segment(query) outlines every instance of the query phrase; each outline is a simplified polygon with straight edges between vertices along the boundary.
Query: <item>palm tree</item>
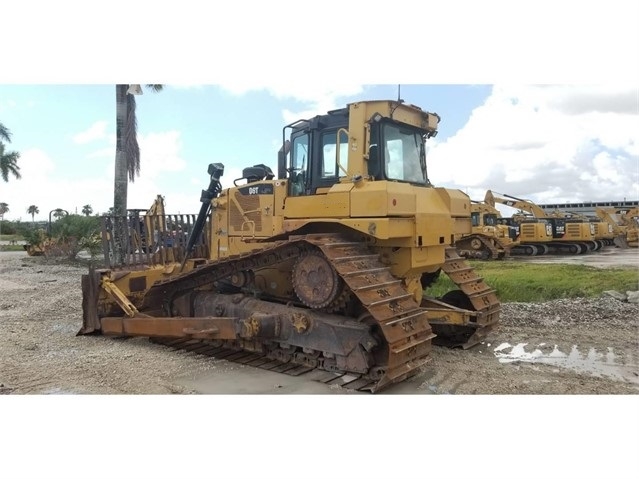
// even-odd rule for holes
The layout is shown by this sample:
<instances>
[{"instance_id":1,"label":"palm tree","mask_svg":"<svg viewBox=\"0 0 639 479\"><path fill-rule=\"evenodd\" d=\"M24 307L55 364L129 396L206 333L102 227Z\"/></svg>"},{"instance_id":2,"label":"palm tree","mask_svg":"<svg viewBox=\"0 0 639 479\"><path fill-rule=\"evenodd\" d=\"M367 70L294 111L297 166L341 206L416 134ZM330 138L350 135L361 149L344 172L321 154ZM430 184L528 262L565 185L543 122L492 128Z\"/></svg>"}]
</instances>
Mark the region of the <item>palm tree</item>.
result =
<instances>
[{"instance_id":1,"label":"palm tree","mask_svg":"<svg viewBox=\"0 0 639 479\"><path fill-rule=\"evenodd\" d=\"M1 202L0 203L0 236L1 234L1 230L2 222L4 219L4 214L10 211L7 203Z\"/></svg>"},{"instance_id":2,"label":"palm tree","mask_svg":"<svg viewBox=\"0 0 639 479\"><path fill-rule=\"evenodd\" d=\"M60 208L56 208L53 212L53 217L58 218L59 218L65 215L66 213L66 211Z\"/></svg>"},{"instance_id":3,"label":"palm tree","mask_svg":"<svg viewBox=\"0 0 639 479\"><path fill-rule=\"evenodd\" d=\"M91 205L87 204L82 207L82 213L86 215L84 216L90 216L93 212L93 207L92 209Z\"/></svg>"},{"instance_id":4,"label":"palm tree","mask_svg":"<svg viewBox=\"0 0 639 479\"><path fill-rule=\"evenodd\" d=\"M116 215L125 215L127 208L128 181L134 182L135 176L139 176L140 168L140 152L137 137L136 103L134 94L129 91L136 87L138 94L142 92L138 85L117 84L116 89L116 150L114 184L114 211ZM160 92L164 85L152 84L146 86L155 92Z\"/></svg>"},{"instance_id":5,"label":"palm tree","mask_svg":"<svg viewBox=\"0 0 639 479\"><path fill-rule=\"evenodd\" d=\"M32 205L28 207L27 212L29 214L32 216L32 222L34 222L34 216L39 213L39 209L36 205Z\"/></svg>"},{"instance_id":6,"label":"palm tree","mask_svg":"<svg viewBox=\"0 0 639 479\"><path fill-rule=\"evenodd\" d=\"M5 152L5 145L0 141L0 173L4 181L8 183L9 172L17 179L21 179L20 169L16 162L20 158L20 154L17 152Z\"/></svg>"},{"instance_id":7,"label":"palm tree","mask_svg":"<svg viewBox=\"0 0 639 479\"><path fill-rule=\"evenodd\" d=\"M11 141L11 133L1 122L0 125L0 139L5 141L8 143L12 142Z\"/></svg>"}]
</instances>

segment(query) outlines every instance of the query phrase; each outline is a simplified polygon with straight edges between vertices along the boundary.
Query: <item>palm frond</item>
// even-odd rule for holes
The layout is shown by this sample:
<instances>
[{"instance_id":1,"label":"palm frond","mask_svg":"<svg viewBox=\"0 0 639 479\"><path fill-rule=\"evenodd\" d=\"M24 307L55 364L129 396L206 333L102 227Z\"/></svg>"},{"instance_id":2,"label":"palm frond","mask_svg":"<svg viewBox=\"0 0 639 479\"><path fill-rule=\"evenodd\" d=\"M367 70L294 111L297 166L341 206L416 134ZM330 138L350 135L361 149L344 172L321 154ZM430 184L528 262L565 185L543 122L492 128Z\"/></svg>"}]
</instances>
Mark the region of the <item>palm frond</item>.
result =
<instances>
[{"instance_id":1,"label":"palm frond","mask_svg":"<svg viewBox=\"0 0 639 479\"><path fill-rule=\"evenodd\" d=\"M131 182L135 182L135 176L140 174L140 154L139 145L137 139L137 128L136 107L136 103L134 95L127 95L127 115L123 133L124 139L123 149L125 153L128 176Z\"/></svg>"},{"instance_id":2,"label":"palm frond","mask_svg":"<svg viewBox=\"0 0 639 479\"><path fill-rule=\"evenodd\" d=\"M11 152L5 153L4 146L1 142L0 145L0 174L5 182L8 182L9 172L17 179L21 179L20 168L17 164L17 160L20 158L20 154L17 152Z\"/></svg>"},{"instance_id":3,"label":"palm frond","mask_svg":"<svg viewBox=\"0 0 639 479\"><path fill-rule=\"evenodd\" d=\"M146 84L146 87L154 91L155 92L159 92L163 90L164 89L164 85L162 84Z\"/></svg>"},{"instance_id":4,"label":"palm frond","mask_svg":"<svg viewBox=\"0 0 639 479\"><path fill-rule=\"evenodd\" d=\"M12 142L11 141L11 133L9 129L5 127L1 122L0 125L0 138L8 143Z\"/></svg>"}]
</instances>

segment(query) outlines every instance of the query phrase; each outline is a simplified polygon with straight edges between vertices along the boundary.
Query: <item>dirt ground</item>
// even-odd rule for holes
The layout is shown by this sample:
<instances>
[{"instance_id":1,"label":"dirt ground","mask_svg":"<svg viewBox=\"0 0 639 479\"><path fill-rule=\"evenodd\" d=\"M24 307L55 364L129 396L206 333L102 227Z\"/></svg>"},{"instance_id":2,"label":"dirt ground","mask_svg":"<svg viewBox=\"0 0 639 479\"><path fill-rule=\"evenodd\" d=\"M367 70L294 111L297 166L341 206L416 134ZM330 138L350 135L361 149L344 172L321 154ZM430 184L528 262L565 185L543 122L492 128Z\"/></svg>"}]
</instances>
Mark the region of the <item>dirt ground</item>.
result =
<instances>
[{"instance_id":1,"label":"dirt ground","mask_svg":"<svg viewBox=\"0 0 639 479\"><path fill-rule=\"evenodd\" d=\"M186 352L177 352L142 338L115 339L98 336L75 336L81 325L81 302L80 277L88 268L29 256L22 252L0 252L0 394L217 394L357 394L336 384L331 385L253 368ZM500 326L485 342L469 350L454 350L433 346L432 359L415 377L380 394L637 394L639 390L639 306L603 296L597 299L560 300L538 304L503 304ZM601 265L634 264L638 257L634 250Z\"/></svg>"}]
</instances>

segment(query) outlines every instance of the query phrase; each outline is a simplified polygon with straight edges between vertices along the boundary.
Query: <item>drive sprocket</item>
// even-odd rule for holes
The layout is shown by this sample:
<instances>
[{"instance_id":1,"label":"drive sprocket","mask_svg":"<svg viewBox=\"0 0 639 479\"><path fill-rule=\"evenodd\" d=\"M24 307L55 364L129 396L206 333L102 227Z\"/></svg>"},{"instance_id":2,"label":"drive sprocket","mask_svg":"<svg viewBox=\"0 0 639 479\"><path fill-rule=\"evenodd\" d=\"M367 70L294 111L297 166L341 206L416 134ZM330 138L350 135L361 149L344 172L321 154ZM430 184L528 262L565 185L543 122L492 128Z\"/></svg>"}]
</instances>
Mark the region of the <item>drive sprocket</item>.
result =
<instances>
[{"instance_id":1,"label":"drive sprocket","mask_svg":"<svg viewBox=\"0 0 639 479\"><path fill-rule=\"evenodd\" d=\"M343 282L335 270L325 256L319 251L308 251L301 254L294 265L292 272L292 279L294 290L300 300L307 306L313 309L317 309L326 307L332 304L339 296L342 293L344 286Z\"/></svg>"}]
</instances>

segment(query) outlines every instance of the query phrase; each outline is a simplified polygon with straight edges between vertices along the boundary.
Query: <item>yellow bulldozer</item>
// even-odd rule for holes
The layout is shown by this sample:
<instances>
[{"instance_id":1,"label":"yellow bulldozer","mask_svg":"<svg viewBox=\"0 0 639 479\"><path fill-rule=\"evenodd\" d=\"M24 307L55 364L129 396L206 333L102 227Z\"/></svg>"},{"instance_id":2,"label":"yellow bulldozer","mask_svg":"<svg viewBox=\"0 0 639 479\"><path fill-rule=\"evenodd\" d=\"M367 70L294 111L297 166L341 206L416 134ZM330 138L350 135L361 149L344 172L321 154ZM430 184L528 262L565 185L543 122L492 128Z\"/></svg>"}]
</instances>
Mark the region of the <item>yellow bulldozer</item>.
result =
<instances>
[{"instance_id":1,"label":"yellow bulldozer","mask_svg":"<svg viewBox=\"0 0 639 479\"><path fill-rule=\"evenodd\" d=\"M608 229L613 236L613 244L618 247L625 249L629 247L627 240L626 226L621 226L615 218L616 214L614 208L610 208L596 207L596 216L604 223L608 225Z\"/></svg>"},{"instance_id":2,"label":"yellow bulldozer","mask_svg":"<svg viewBox=\"0 0 639 479\"><path fill-rule=\"evenodd\" d=\"M337 376L345 388L376 392L416 374L429 361L432 343L467 348L479 343L499 322L500 304L496 293L454 249L455 235L471 232L469 196L459 190L432 186L427 174L426 143L437 134L440 116L401 101L364 101L284 126L276 176L268 166L260 164L245 168L229 189L221 186L224 164L214 163L208 166L210 182L199 198L202 204L197 215L163 215L180 240L170 242L161 234L157 251L137 252L128 247L118 255L106 254L107 268L92 270L82 278L83 324L79 334L101 334L115 336L144 336L167 345L288 374L306 374L327 383ZM423 292L443 271L456 286L443 296L431 297ZM110 236L105 248L130 244L126 238L117 243Z\"/></svg>"},{"instance_id":3,"label":"yellow bulldozer","mask_svg":"<svg viewBox=\"0 0 639 479\"><path fill-rule=\"evenodd\" d=\"M626 237L626 241L629 247L639 247L639 208L624 209L619 209L615 211L619 218L619 224L625 233Z\"/></svg>"},{"instance_id":4,"label":"yellow bulldozer","mask_svg":"<svg viewBox=\"0 0 639 479\"><path fill-rule=\"evenodd\" d=\"M484 202L472 201L471 206L471 222L472 230L470 234L460 234L456 236L455 246L460 255L467 258L486 259L501 259L509 257L512 249L518 245L518 227L509 225L504 222L500 212L494 207Z\"/></svg>"}]
</instances>

